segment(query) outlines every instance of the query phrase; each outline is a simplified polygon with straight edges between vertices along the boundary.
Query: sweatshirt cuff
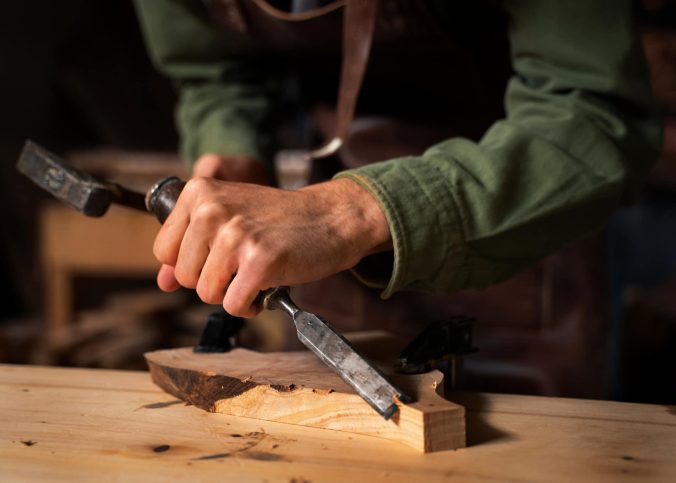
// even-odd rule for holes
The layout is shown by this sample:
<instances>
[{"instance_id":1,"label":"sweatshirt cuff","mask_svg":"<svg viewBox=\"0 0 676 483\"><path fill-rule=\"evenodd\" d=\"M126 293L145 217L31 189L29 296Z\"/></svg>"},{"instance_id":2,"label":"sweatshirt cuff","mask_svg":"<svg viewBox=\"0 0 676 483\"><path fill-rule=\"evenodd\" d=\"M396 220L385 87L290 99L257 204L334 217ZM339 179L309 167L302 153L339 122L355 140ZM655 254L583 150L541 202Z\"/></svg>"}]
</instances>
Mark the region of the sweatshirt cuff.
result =
<instances>
[{"instance_id":1,"label":"sweatshirt cuff","mask_svg":"<svg viewBox=\"0 0 676 483\"><path fill-rule=\"evenodd\" d=\"M396 159L338 173L334 178L348 178L361 185L377 200L384 212L389 226L393 242L393 254L388 270L374 269L371 257L367 257L352 270L358 279L370 286L383 288L382 298L388 298L395 292L405 289L423 290L439 293L450 287L463 286L461 268L466 253L460 213L447 179L432 163L427 163L416 157Z\"/></svg>"}]
</instances>

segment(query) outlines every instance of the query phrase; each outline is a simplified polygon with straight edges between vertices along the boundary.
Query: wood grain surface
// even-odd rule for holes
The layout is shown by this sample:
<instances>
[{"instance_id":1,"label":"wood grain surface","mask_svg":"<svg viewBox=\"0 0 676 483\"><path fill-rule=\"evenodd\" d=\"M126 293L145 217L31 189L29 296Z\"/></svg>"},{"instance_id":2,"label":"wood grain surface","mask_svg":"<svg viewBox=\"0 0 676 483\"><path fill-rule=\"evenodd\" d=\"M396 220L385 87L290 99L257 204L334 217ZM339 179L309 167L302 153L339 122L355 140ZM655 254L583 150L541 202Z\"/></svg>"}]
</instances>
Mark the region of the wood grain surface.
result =
<instances>
[{"instance_id":1,"label":"wood grain surface","mask_svg":"<svg viewBox=\"0 0 676 483\"><path fill-rule=\"evenodd\" d=\"M413 398L414 402L404 405L398 403L399 411L387 422L337 375L309 351L293 352L261 353L244 349L235 349L227 353L194 354L191 347L150 352L146 356L153 381L167 392L204 410L232 415L376 436L400 442L422 452L440 451L465 447L465 431L464 408L439 396L443 387L443 373L435 371L419 375L388 375L387 366L381 367L392 382Z\"/></svg>"},{"instance_id":2,"label":"wood grain surface","mask_svg":"<svg viewBox=\"0 0 676 483\"><path fill-rule=\"evenodd\" d=\"M482 482L491 481L532 482L676 482L676 407L520 396L473 394L456 394L452 398L467 409L468 448L422 455L398 443L379 438L271 422L206 412L194 407L188 407L152 384L148 373L0 365L0 482L70 481L204 481L335 482L448 481Z\"/></svg>"}]
</instances>

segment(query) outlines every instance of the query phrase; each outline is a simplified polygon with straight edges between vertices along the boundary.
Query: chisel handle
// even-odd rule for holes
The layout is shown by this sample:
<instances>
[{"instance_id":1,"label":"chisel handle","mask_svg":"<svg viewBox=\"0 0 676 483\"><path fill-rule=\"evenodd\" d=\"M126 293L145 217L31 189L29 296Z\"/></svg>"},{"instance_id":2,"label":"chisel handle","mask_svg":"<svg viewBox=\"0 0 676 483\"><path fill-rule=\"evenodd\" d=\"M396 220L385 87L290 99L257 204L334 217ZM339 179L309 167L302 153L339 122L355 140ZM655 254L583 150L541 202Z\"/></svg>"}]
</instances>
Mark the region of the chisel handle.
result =
<instances>
[{"instance_id":1,"label":"chisel handle","mask_svg":"<svg viewBox=\"0 0 676 483\"><path fill-rule=\"evenodd\" d=\"M146 208L150 213L154 214L161 224L164 223L175 206L179 196L186 184L184 181L174 176L162 179L154 184L152 188L147 192L145 199Z\"/></svg>"}]
</instances>

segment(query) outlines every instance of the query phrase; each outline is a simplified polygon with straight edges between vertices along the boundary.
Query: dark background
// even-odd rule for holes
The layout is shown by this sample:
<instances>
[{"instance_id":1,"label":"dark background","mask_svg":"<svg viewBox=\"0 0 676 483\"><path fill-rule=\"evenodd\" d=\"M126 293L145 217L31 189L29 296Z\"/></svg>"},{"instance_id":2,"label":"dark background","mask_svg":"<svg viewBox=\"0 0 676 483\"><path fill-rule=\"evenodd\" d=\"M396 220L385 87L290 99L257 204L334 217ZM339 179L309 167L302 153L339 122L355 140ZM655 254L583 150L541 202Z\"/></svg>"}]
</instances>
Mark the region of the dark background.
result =
<instances>
[{"instance_id":1,"label":"dark background","mask_svg":"<svg viewBox=\"0 0 676 483\"><path fill-rule=\"evenodd\" d=\"M14 166L24 140L30 137L61 155L102 146L134 151L176 152L177 139L172 113L175 96L171 83L155 72L149 62L131 2L120 0L65 0L58 2L38 0L31 2L4 2L0 25L0 203L0 362L30 362L20 351L7 349L37 342L45 325L43 314L43 283L38 255L38 231L39 207L47 200L43 193L16 172ZM666 122L664 152L638 205L618 211L604 232L608 316L612 321L610 379L612 383L608 398L676 404L676 2L648 0L636 4L656 92L664 110ZM111 283L88 283L86 289L93 293L109 291ZM129 290L153 282L117 281Z\"/></svg>"},{"instance_id":2,"label":"dark background","mask_svg":"<svg viewBox=\"0 0 676 483\"><path fill-rule=\"evenodd\" d=\"M0 252L0 276L5 287L0 312L3 318L38 311L41 303L40 282L35 260L36 226L36 207L43 193L17 174L14 166L23 142L30 137L59 154L78 149L102 145L130 149L175 150L176 138L172 118L173 91L169 82L154 71L148 60L131 2L114 0L91 2L80 0L53 2L40 0L35 2L6 2L0 22L0 102L3 114L0 133Z\"/></svg>"}]
</instances>

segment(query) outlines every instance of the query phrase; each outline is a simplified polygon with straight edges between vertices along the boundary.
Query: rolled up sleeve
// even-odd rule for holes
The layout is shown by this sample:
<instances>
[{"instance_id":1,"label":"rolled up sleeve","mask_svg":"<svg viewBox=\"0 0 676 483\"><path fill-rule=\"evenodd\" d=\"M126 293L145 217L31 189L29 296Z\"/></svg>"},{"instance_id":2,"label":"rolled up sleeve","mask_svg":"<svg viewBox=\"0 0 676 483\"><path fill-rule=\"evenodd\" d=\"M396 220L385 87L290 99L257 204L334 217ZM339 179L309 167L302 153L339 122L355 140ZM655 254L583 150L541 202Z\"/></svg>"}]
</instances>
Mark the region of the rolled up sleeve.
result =
<instances>
[{"instance_id":1,"label":"rolled up sleeve","mask_svg":"<svg viewBox=\"0 0 676 483\"><path fill-rule=\"evenodd\" d=\"M384 289L384 298L403 288L445 293L468 288L482 288L501 281L570 242L600 228L615 208L634 199L659 151L661 127L633 17L631 1L591 0L583 1L515 0L504 2L510 17L510 40L515 74L509 82L505 94L506 117L493 125L478 143L457 137L433 146L421 156L396 159L337 174L351 179L368 189L385 210L395 246L389 274L370 271L367 264L359 265L354 270L362 280Z\"/></svg>"},{"instance_id":2,"label":"rolled up sleeve","mask_svg":"<svg viewBox=\"0 0 676 483\"><path fill-rule=\"evenodd\" d=\"M190 163L204 153L215 153L225 155L246 155L262 162L271 173L274 148L273 128L276 97L278 86L273 67L268 60L252 52L240 52L237 45L222 32L217 31L206 16L202 2L194 0L134 0L151 59L157 68L176 82L179 95L176 118L181 140L181 153Z\"/></svg>"}]
</instances>

